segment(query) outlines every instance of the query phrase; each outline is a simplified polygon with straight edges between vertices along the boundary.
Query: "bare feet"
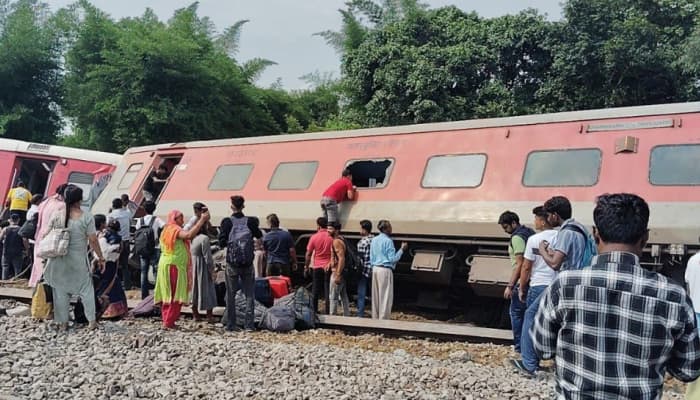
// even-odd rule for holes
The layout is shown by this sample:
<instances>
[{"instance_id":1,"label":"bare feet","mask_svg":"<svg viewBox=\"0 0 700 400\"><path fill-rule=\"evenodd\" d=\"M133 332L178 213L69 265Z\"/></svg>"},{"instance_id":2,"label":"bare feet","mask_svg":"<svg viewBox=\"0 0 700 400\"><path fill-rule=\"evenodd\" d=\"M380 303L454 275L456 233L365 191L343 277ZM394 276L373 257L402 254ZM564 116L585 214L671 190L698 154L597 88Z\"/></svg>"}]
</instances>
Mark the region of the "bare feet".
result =
<instances>
[{"instance_id":1,"label":"bare feet","mask_svg":"<svg viewBox=\"0 0 700 400\"><path fill-rule=\"evenodd\" d=\"M89 330L93 330L97 329L98 325L97 326L97 321L89 321L88 324L88 328Z\"/></svg>"}]
</instances>

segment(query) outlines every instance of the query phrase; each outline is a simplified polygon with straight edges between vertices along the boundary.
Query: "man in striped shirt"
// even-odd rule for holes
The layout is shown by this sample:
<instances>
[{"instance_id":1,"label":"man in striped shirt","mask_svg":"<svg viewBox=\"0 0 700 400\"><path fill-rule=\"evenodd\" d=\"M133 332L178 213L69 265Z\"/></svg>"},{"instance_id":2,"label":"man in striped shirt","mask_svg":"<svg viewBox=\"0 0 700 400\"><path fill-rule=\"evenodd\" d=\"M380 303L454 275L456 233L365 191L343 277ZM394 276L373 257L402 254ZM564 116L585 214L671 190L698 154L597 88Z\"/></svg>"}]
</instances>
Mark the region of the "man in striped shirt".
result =
<instances>
[{"instance_id":1,"label":"man in striped shirt","mask_svg":"<svg viewBox=\"0 0 700 400\"><path fill-rule=\"evenodd\" d=\"M362 271L358 281L358 287L357 292L358 298L357 302L358 312L358 317L363 318L364 316L367 290L369 282L371 281L372 267L370 260L370 254L371 242L374 237L371 233L372 229L372 223L368 220L360 220L361 232L361 238L358 242L357 247L358 251L358 255L362 261Z\"/></svg>"},{"instance_id":2,"label":"man in striped shirt","mask_svg":"<svg viewBox=\"0 0 700 400\"><path fill-rule=\"evenodd\" d=\"M648 239L649 207L642 198L631 194L613 194L599 196L594 212L595 235L600 255L593 257L591 268L563 271L544 292L532 331L534 347L541 359L556 358L556 388L560 398L573 399L591 398L640 399L661 399L665 372L683 381L691 381L700 376L700 345L692 304L684 289L660 274L641 268L639 259Z\"/></svg>"}]
</instances>

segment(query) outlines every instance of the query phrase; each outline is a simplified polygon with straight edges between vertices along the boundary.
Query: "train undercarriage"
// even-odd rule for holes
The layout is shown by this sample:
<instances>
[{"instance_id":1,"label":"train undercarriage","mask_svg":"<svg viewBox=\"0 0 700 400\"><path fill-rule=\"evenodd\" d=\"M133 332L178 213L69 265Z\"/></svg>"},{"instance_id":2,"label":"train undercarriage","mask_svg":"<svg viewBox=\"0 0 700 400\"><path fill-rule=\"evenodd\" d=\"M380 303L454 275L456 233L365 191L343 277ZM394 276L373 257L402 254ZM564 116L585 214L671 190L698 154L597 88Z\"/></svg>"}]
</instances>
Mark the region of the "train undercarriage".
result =
<instances>
[{"instance_id":1,"label":"train undercarriage","mask_svg":"<svg viewBox=\"0 0 700 400\"><path fill-rule=\"evenodd\" d=\"M509 301L502 297L512 271L507 249L507 239L485 238L459 238L423 237L415 235L397 235L392 237L397 244L404 241L409 242L409 249L397 265L394 276L395 287L394 296L394 309L427 316L432 319L474 324L478 326L494 328L506 328L510 327ZM668 245L651 244L646 247L641 262L643 267L660 273L684 286L684 275L687 259L699 249L676 244ZM293 232L301 266L311 232ZM356 296L357 281L351 281L348 286L348 293L351 299ZM344 234L354 246L360 237L355 234ZM308 282L298 271L294 282Z\"/></svg>"}]
</instances>

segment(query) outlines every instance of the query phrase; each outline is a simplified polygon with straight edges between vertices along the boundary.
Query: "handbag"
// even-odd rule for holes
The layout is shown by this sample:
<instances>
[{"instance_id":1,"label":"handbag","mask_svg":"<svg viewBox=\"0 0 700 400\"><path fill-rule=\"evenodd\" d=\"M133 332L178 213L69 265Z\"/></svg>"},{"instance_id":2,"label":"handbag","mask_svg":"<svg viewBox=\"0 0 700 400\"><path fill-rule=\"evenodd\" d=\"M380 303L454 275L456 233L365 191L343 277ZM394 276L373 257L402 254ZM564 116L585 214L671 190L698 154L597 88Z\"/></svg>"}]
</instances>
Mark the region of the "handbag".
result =
<instances>
[{"instance_id":1,"label":"handbag","mask_svg":"<svg viewBox=\"0 0 700 400\"><path fill-rule=\"evenodd\" d=\"M51 287L42 280L38 283L32 296L31 311L31 317L38 319L50 319L53 307L52 291Z\"/></svg>"},{"instance_id":2,"label":"handbag","mask_svg":"<svg viewBox=\"0 0 700 400\"><path fill-rule=\"evenodd\" d=\"M70 237L69 231L66 227L66 219L62 212L58 212L52 218L50 224L50 228L48 232L39 242L37 248L37 255L41 258L47 259L65 256L68 252Z\"/></svg>"}]
</instances>

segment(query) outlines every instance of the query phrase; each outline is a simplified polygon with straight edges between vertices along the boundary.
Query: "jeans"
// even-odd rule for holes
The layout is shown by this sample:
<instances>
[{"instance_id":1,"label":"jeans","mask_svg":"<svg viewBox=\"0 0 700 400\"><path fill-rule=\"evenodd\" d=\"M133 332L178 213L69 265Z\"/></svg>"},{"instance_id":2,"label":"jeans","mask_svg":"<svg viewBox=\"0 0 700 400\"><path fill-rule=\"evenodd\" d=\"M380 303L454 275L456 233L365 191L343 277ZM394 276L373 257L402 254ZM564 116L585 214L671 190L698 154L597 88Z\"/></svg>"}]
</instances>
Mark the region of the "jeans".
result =
<instances>
[{"instance_id":1,"label":"jeans","mask_svg":"<svg viewBox=\"0 0 700 400\"><path fill-rule=\"evenodd\" d=\"M155 277L157 274L157 270L160 254L160 250L156 248L154 254L148 257L140 256L141 278L141 298L144 299L149 295L149 288L148 275L149 267L151 267Z\"/></svg>"},{"instance_id":2,"label":"jeans","mask_svg":"<svg viewBox=\"0 0 700 400\"><path fill-rule=\"evenodd\" d=\"M371 277L366 277L363 275L361 275L358 282L357 292L358 300L357 298L358 316L360 318L364 317L365 312L366 298L368 286L371 281Z\"/></svg>"},{"instance_id":3,"label":"jeans","mask_svg":"<svg viewBox=\"0 0 700 400\"><path fill-rule=\"evenodd\" d=\"M2 256L2 280L8 280L20 275L22 271L23 264L24 258L22 254L14 256Z\"/></svg>"},{"instance_id":4,"label":"jeans","mask_svg":"<svg viewBox=\"0 0 700 400\"><path fill-rule=\"evenodd\" d=\"M239 288L239 276L242 284L242 289L246 302L246 312L244 322L245 329L254 329L255 285L255 279L252 263L250 266L242 267L227 265L226 272L226 330L233 331L236 327L236 304L235 300L236 294Z\"/></svg>"},{"instance_id":5,"label":"jeans","mask_svg":"<svg viewBox=\"0 0 700 400\"><path fill-rule=\"evenodd\" d=\"M534 319L539 307L540 298L547 287L549 286L546 285L545 285L531 287L528 291L526 301L526 309L524 319L522 326L523 335L521 337L521 354L523 363L528 371L533 372L539 367L539 360L534 348L532 336L530 332L534 324Z\"/></svg>"},{"instance_id":6,"label":"jeans","mask_svg":"<svg viewBox=\"0 0 700 400\"><path fill-rule=\"evenodd\" d=\"M510 316L513 334L515 351L519 353L521 352L521 336L524 316L526 309L525 303L524 303L519 300L519 286L517 285L513 288L512 292L510 308Z\"/></svg>"},{"instance_id":7,"label":"jeans","mask_svg":"<svg viewBox=\"0 0 700 400\"><path fill-rule=\"evenodd\" d=\"M327 218L328 223L337 222L338 220L338 204L336 200L328 197L322 197L320 204L323 212L323 216Z\"/></svg>"},{"instance_id":8,"label":"jeans","mask_svg":"<svg viewBox=\"0 0 700 400\"><path fill-rule=\"evenodd\" d=\"M318 314L318 304L321 293L323 293L325 302L325 314L329 314L330 310L329 297L329 288L330 272L326 272L323 268L312 268L312 296L313 302L314 312Z\"/></svg>"},{"instance_id":9,"label":"jeans","mask_svg":"<svg viewBox=\"0 0 700 400\"><path fill-rule=\"evenodd\" d=\"M346 288L346 282L344 278L341 278L341 282L338 284L336 284L332 274L329 281L330 293L330 315L335 315L337 308L337 304L339 300L342 301L343 312L343 316L349 316L349 301Z\"/></svg>"}]
</instances>

